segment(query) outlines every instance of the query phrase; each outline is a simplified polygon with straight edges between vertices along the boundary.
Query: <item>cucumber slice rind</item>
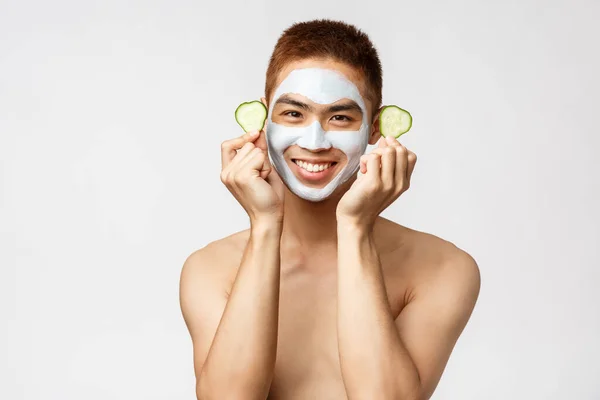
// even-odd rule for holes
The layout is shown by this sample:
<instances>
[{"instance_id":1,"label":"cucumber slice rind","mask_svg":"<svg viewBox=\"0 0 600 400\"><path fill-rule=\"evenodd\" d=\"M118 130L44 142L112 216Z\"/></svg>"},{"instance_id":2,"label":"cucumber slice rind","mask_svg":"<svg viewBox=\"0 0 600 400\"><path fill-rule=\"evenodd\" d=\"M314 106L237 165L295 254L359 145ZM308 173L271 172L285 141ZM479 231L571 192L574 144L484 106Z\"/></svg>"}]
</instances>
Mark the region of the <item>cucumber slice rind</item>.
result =
<instances>
[{"instance_id":1,"label":"cucumber slice rind","mask_svg":"<svg viewBox=\"0 0 600 400\"><path fill-rule=\"evenodd\" d=\"M379 126L381 135L385 137L390 136L397 138L411 129L412 125L412 117L409 112L395 105L389 105L391 106L386 106L381 110L379 118Z\"/></svg>"},{"instance_id":2,"label":"cucumber slice rind","mask_svg":"<svg viewBox=\"0 0 600 400\"><path fill-rule=\"evenodd\" d=\"M264 104L261 101L255 100L253 101L241 103L235 110L235 117L236 121L242 128L246 132L248 132L262 129L266 120L268 111Z\"/></svg>"}]
</instances>

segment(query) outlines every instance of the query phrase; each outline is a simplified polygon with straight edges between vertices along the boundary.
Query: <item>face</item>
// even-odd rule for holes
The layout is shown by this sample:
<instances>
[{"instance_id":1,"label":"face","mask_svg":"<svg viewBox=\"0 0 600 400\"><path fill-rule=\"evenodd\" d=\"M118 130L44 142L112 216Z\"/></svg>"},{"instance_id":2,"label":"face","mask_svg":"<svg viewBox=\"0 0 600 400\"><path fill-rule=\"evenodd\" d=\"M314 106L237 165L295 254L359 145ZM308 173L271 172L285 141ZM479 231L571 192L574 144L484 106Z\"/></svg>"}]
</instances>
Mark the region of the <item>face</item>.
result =
<instances>
[{"instance_id":1,"label":"face","mask_svg":"<svg viewBox=\"0 0 600 400\"><path fill-rule=\"evenodd\" d=\"M344 64L332 62L306 62L291 64L280 75L280 79L270 102L267 126L267 141L271 162L289 189L298 196L310 201L320 201L326 199L341 185L356 176L361 156L366 149L371 131L369 118L371 106L364 96L364 86L360 74Z\"/></svg>"}]
</instances>

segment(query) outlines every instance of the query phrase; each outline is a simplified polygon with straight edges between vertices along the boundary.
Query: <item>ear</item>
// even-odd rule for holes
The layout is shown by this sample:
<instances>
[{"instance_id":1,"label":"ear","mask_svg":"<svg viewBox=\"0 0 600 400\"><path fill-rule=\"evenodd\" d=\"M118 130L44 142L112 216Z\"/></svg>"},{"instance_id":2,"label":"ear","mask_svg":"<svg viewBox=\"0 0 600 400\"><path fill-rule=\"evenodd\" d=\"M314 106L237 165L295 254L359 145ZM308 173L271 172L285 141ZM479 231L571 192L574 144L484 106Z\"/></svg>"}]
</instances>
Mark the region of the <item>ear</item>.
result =
<instances>
[{"instance_id":1,"label":"ear","mask_svg":"<svg viewBox=\"0 0 600 400\"><path fill-rule=\"evenodd\" d=\"M268 106L267 101L265 97L261 97L260 99L263 104L267 109L268 111ZM268 123L268 119L269 118L265 119L265 123L264 124L263 129L266 133L266 128Z\"/></svg>"},{"instance_id":2,"label":"ear","mask_svg":"<svg viewBox=\"0 0 600 400\"><path fill-rule=\"evenodd\" d=\"M379 122L380 114L385 105L383 105L376 112L372 122L370 132L368 144L372 145L376 144L381 137L380 129L379 126Z\"/></svg>"}]
</instances>

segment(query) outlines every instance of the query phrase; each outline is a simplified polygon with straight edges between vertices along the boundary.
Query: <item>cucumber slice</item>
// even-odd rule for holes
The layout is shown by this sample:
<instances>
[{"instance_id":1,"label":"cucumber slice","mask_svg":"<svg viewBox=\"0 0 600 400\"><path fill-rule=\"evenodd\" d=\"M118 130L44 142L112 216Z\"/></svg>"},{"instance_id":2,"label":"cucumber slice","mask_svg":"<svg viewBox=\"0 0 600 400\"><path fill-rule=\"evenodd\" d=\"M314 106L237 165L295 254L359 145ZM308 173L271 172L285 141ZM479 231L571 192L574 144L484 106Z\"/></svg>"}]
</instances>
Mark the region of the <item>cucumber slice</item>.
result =
<instances>
[{"instance_id":1,"label":"cucumber slice","mask_svg":"<svg viewBox=\"0 0 600 400\"><path fill-rule=\"evenodd\" d=\"M267 115L267 110L262 102L256 100L249 102L245 102L239 105L235 111L235 117L238 124L243 128L245 132L260 130L263 128Z\"/></svg>"},{"instance_id":2,"label":"cucumber slice","mask_svg":"<svg viewBox=\"0 0 600 400\"><path fill-rule=\"evenodd\" d=\"M409 112L394 105L390 105L383 108L380 114L379 124L380 132L384 137L391 136L397 138L409 131L412 125L412 117Z\"/></svg>"}]
</instances>

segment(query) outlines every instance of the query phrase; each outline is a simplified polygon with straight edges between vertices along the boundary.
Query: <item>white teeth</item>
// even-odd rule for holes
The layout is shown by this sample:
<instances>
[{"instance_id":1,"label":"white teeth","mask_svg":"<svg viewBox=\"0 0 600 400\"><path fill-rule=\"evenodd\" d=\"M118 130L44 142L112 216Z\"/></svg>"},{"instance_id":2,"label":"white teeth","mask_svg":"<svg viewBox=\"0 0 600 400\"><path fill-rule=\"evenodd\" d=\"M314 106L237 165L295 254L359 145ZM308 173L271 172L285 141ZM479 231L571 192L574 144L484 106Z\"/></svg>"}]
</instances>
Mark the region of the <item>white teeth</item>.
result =
<instances>
[{"instance_id":1,"label":"white teeth","mask_svg":"<svg viewBox=\"0 0 600 400\"><path fill-rule=\"evenodd\" d=\"M312 164L299 160L295 160L295 163L302 168L310 172L319 172L324 170L330 167L332 163L318 164Z\"/></svg>"}]
</instances>

